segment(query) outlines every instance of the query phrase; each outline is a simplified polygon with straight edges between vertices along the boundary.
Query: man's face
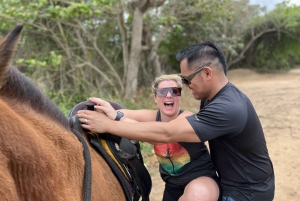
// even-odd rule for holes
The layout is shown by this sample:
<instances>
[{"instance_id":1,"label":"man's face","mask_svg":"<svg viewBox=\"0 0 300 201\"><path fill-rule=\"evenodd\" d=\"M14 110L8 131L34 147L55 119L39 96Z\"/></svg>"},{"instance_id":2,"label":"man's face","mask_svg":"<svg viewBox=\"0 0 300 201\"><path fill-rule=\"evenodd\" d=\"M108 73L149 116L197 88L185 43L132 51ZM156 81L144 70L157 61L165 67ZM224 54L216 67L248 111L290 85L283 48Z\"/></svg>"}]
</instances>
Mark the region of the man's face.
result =
<instances>
[{"instance_id":1,"label":"man's face","mask_svg":"<svg viewBox=\"0 0 300 201\"><path fill-rule=\"evenodd\" d=\"M190 88L194 97L196 100L200 100L206 98L207 96L207 90L205 86L205 81L202 76L203 72L203 70L202 70L193 78L190 80L190 84L185 86ZM187 59L185 59L181 61L180 66L181 71L181 75L185 76L189 76L190 74L194 73L196 69L198 69L197 67L190 69L188 68L188 64Z\"/></svg>"}]
</instances>

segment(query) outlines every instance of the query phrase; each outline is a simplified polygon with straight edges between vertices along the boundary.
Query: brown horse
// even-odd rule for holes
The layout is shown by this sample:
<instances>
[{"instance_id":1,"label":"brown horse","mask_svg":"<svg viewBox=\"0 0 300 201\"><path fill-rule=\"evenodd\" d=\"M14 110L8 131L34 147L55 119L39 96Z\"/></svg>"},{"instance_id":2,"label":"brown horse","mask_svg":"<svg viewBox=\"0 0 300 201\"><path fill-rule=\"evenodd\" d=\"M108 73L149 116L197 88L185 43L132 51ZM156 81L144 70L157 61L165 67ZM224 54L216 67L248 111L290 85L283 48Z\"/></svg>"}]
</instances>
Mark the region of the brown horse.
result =
<instances>
[{"instance_id":1,"label":"brown horse","mask_svg":"<svg viewBox=\"0 0 300 201\"><path fill-rule=\"evenodd\" d=\"M85 163L83 155L83 147L74 134L70 131L68 120L55 104L50 101L31 81L16 69L11 66L11 61L18 42L22 26L18 25L13 31L0 41L0 198L5 201L7 200L22 201L28 200L33 201L37 200L46 201L72 201L83 200L84 194L84 167ZM103 158L90 148L91 159L92 163L92 192L91 199L105 201L120 201L125 200L125 195L121 186L117 179Z\"/></svg>"}]
</instances>

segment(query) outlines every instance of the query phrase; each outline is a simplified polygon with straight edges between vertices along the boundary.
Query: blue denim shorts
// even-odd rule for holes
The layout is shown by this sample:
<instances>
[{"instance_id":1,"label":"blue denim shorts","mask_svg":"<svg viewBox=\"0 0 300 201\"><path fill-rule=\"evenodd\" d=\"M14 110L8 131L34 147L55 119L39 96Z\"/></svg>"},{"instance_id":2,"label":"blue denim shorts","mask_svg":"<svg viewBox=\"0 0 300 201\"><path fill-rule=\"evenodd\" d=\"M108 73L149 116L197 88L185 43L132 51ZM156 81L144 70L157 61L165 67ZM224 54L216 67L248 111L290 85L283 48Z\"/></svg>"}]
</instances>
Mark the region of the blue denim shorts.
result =
<instances>
[{"instance_id":1,"label":"blue denim shorts","mask_svg":"<svg viewBox=\"0 0 300 201\"><path fill-rule=\"evenodd\" d=\"M222 196L222 201L236 201L234 199L228 196Z\"/></svg>"}]
</instances>

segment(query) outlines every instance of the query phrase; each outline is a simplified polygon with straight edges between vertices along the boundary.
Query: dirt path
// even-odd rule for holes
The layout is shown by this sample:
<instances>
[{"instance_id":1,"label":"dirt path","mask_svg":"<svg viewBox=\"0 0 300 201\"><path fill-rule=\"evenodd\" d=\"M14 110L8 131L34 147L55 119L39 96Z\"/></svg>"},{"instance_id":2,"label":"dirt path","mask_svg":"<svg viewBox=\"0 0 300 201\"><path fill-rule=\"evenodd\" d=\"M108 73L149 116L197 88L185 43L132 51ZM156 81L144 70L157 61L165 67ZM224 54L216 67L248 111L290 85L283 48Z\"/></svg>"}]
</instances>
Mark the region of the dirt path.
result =
<instances>
[{"instance_id":1,"label":"dirt path","mask_svg":"<svg viewBox=\"0 0 300 201\"><path fill-rule=\"evenodd\" d=\"M270 156L273 162L275 172L276 188L274 201L300 201L300 174L297 172L300 171L300 160L298 153L300 150L300 69L295 69L288 73L280 74L259 74L249 70L233 70L228 73L229 80L244 92L251 100L259 116L263 126ZM151 194L151 201L161 201L164 184L161 180L158 171L158 165L154 156L148 160L147 165L153 180L153 188ZM184 104L189 109L194 112L198 111L199 103L195 100L187 102L183 100ZM187 89L185 93L189 93Z\"/></svg>"}]
</instances>

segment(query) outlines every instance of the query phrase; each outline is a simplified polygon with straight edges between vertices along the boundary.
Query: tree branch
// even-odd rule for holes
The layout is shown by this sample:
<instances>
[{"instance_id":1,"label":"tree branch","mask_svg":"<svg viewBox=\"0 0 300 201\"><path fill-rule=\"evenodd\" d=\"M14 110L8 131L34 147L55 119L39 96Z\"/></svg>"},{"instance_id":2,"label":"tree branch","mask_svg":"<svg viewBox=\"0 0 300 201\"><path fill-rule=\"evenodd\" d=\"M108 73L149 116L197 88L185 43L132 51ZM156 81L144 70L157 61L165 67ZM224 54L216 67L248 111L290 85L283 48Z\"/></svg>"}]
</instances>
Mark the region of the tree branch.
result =
<instances>
[{"instance_id":1,"label":"tree branch","mask_svg":"<svg viewBox=\"0 0 300 201\"><path fill-rule=\"evenodd\" d=\"M245 58L245 53L258 38L267 33L276 31L278 29L272 28L271 29L267 29L262 31L259 33L255 35L254 35L253 31L252 31L251 32L252 37L250 41L247 44L239 55L236 59L228 63L227 66L228 69L234 64ZM251 28L251 30L252 30L254 29Z\"/></svg>"}]
</instances>

